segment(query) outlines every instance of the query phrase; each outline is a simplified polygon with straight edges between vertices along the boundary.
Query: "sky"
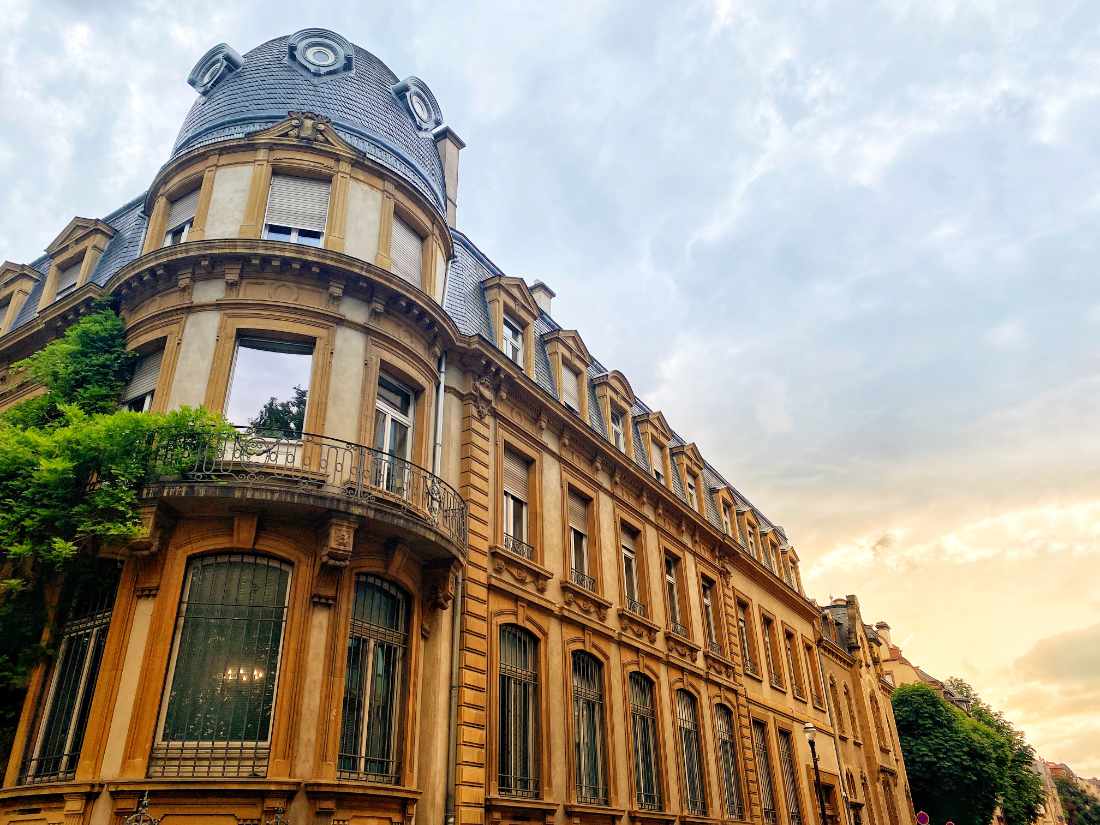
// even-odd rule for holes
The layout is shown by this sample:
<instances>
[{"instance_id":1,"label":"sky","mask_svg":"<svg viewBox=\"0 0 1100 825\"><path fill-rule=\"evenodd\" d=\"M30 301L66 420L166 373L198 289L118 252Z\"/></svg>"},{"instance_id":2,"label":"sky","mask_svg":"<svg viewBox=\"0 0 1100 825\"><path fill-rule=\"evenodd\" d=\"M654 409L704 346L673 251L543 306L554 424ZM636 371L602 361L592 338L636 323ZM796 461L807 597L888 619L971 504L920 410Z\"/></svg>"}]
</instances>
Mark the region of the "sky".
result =
<instances>
[{"instance_id":1,"label":"sky","mask_svg":"<svg viewBox=\"0 0 1100 825\"><path fill-rule=\"evenodd\" d=\"M961 676L1026 732L1040 754L1087 775L1100 775L1100 293L1095 273L1100 245L1100 6L1094 2L719 0L713 2L395 3L206 2L60 3L0 0L0 104L9 116L0 141L0 259L30 261L76 216L101 216L142 192L166 157L194 94L184 79L203 52L222 40L243 53L269 38L313 26L330 27L379 56L401 77L414 73L433 88L448 124L469 144L461 156L458 225L509 274L544 280L557 292L553 312L609 368L624 371L638 394L793 538L812 597L858 594L866 621L886 620L908 659L942 678Z\"/></svg>"}]
</instances>

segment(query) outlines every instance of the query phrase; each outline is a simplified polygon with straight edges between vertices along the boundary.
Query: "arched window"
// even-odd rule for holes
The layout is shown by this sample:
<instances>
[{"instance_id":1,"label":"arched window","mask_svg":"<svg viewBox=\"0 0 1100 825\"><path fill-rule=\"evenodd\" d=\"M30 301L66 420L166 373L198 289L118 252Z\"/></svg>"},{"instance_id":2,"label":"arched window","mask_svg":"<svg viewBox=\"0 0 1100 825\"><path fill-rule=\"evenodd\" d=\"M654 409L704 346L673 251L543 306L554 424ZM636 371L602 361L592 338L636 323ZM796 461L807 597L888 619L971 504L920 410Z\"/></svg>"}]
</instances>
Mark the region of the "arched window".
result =
<instances>
[{"instance_id":1,"label":"arched window","mask_svg":"<svg viewBox=\"0 0 1100 825\"><path fill-rule=\"evenodd\" d=\"M684 775L686 808L691 814L706 816L706 799L696 701L693 695L685 690L679 689L676 696L678 726Z\"/></svg>"},{"instance_id":2,"label":"arched window","mask_svg":"<svg viewBox=\"0 0 1100 825\"><path fill-rule=\"evenodd\" d=\"M734 719L731 709L724 704L716 705L716 726L719 766L723 779L723 788L725 796L725 810L727 818L741 820L744 815L740 769L737 754Z\"/></svg>"},{"instance_id":3,"label":"arched window","mask_svg":"<svg viewBox=\"0 0 1100 825\"><path fill-rule=\"evenodd\" d=\"M797 771L795 767L793 738L790 730L778 729L779 751L785 798L790 825L802 825L803 820L801 810L798 786Z\"/></svg>"},{"instance_id":4,"label":"arched window","mask_svg":"<svg viewBox=\"0 0 1100 825\"><path fill-rule=\"evenodd\" d=\"M844 685L843 690L845 702L848 713L848 717L851 727L852 737L857 740L862 739L859 728L859 723L855 712L853 703L848 686Z\"/></svg>"},{"instance_id":5,"label":"arched window","mask_svg":"<svg viewBox=\"0 0 1100 825\"><path fill-rule=\"evenodd\" d=\"M575 651L572 655L572 677L576 802L607 805L608 801L608 788L606 768L606 752L604 740L604 703L602 665L594 656L583 651Z\"/></svg>"},{"instance_id":6,"label":"arched window","mask_svg":"<svg viewBox=\"0 0 1100 825\"><path fill-rule=\"evenodd\" d=\"M48 678L43 709L27 751L22 773L22 782L28 783L70 780L74 777L88 719L116 594L119 576L118 565L101 564L76 592L65 594L68 608L58 639L57 655Z\"/></svg>"},{"instance_id":7,"label":"arched window","mask_svg":"<svg viewBox=\"0 0 1100 825\"><path fill-rule=\"evenodd\" d=\"M774 778L770 753L767 741L767 725L763 720L753 719L751 725L754 752L758 774L762 809L765 825L774 825L778 822Z\"/></svg>"},{"instance_id":8,"label":"arched window","mask_svg":"<svg viewBox=\"0 0 1100 825\"><path fill-rule=\"evenodd\" d=\"M840 702L835 680L830 675L829 682L829 693L836 719L836 723L838 731L841 735L847 735L848 730L845 723L843 711Z\"/></svg>"},{"instance_id":9,"label":"arched window","mask_svg":"<svg viewBox=\"0 0 1100 825\"><path fill-rule=\"evenodd\" d=\"M634 753L635 795L638 808L644 810L660 810L662 806L660 786L654 685L651 679L639 672L632 672L629 678L631 709L631 723Z\"/></svg>"},{"instance_id":10,"label":"arched window","mask_svg":"<svg viewBox=\"0 0 1100 825\"><path fill-rule=\"evenodd\" d=\"M398 784L400 777L400 730L404 708L404 676L408 647L409 602L406 594L393 584L372 575L357 574L347 650L347 663L338 767L341 776L382 784Z\"/></svg>"},{"instance_id":11,"label":"arched window","mask_svg":"<svg viewBox=\"0 0 1100 825\"><path fill-rule=\"evenodd\" d=\"M865 808L867 815L869 825L877 825L877 821L873 805L872 796L866 775L861 773L861 785L865 804Z\"/></svg>"},{"instance_id":12,"label":"arched window","mask_svg":"<svg viewBox=\"0 0 1100 825\"><path fill-rule=\"evenodd\" d=\"M889 743L885 735L880 706L876 695L872 691L869 695L871 713L879 746L885 749L889 749Z\"/></svg>"},{"instance_id":13,"label":"arched window","mask_svg":"<svg viewBox=\"0 0 1100 825\"><path fill-rule=\"evenodd\" d=\"M188 564L177 616L167 690L161 704L160 732L149 763L150 776L265 776L270 749L271 719L275 702L290 585L291 566L274 559L253 554L225 553L192 558Z\"/></svg>"},{"instance_id":14,"label":"arched window","mask_svg":"<svg viewBox=\"0 0 1100 825\"><path fill-rule=\"evenodd\" d=\"M887 812L887 816L891 825L900 825L900 823L894 797L894 792L887 778L882 776L881 784Z\"/></svg>"},{"instance_id":15,"label":"arched window","mask_svg":"<svg viewBox=\"0 0 1100 825\"><path fill-rule=\"evenodd\" d=\"M500 628L499 671L499 761L498 786L502 795L532 798L539 797L540 759L540 721L538 658L538 641L532 633L515 625L505 625Z\"/></svg>"}]
</instances>

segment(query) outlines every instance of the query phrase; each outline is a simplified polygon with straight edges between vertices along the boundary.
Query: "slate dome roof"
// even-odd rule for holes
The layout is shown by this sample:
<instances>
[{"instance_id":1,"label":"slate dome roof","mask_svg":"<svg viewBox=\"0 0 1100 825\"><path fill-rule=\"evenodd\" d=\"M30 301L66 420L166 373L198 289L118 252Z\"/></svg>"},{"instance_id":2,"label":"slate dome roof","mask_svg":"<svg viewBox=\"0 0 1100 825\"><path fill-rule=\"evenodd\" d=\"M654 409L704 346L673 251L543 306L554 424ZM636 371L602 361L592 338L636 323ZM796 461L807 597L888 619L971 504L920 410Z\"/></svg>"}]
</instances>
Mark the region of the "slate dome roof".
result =
<instances>
[{"instance_id":1,"label":"slate dome roof","mask_svg":"<svg viewBox=\"0 0 1100 825\"><path fill-rule=\"evenodd\" d=\"M290 111L309 111L330 118L339 136L406 180L426 197L441 213L445 211L445 187L441 162L429 129L418 124L402 96L393 89L400 79L376 56L330 32L314 29L270 40L246 53L239 68L232 62L216 82L198 98L186 116L173 149L173 158L188 150L221 140L237 138L282 121ZM329 35L346 44L351 55L350 69L316 77L290 54L305 32ZM409 78L424 94L437 115L439 110L434 97L420 80ZM205 61L221 49L240 59L232 49L221 46L213 48L195 69L206 71Z\"/></svg>"}]
</instances>

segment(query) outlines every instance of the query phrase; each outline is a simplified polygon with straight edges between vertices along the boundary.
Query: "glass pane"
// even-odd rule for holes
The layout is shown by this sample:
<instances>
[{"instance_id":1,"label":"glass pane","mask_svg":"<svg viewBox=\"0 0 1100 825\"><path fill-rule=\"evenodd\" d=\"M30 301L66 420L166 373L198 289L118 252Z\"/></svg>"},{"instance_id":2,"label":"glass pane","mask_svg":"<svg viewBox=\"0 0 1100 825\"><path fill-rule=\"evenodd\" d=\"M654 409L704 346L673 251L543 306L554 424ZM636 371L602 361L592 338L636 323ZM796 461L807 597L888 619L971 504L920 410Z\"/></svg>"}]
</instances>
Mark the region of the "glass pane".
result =
<instances>
[{"instance_id":1,"label":"glass pane","mask_svg":"<svg viewBox=\"0 0 1100 825\"><path fill-rule=\"evenodd\" d=\"M378 388L378 399L382 401L403 415L408 416L412 408L412 394L400 385L390 380L384 376L380 376Z\"/></svg>"},{"instance_id":2,"label":"glass pane","mask_svg":"<svg viewBox=\"0 0 1100 825\"><path fill-rule=\"evenodd\" d=\"M265 436L295 438L299 437L303 430L312 362L312 344L305 345L282 341L242 338L238 343L226 408L226 416L232 423L253 426Z\"/></svg>"},{"instance_id":3,"label":"glass pane","mask_svg":"<svg viewBox=\"0 0 1100 825\"><path fill-rule=\"evenodd\" d=\"M322 237L322 233L310 230L300 229L298 232L298 243L317 247L321 247Z\"/></svg>"},{"instance_id":4,"label":"glass pane","mask_svg":"<svg viewBox=\"0 0 1100 825\"><path fill-rule=\"evenodd\" d=\"M291 240L292 231L290 227L268 224L265 230L265 238L274 240L289 241Z\"/></svg>"},{"instance_id":5,"label":"glass pane","mask_svg":"<svg viewBox=\"0 0 1100 825\"><path fill-rule=\"evenodd\" d=\"M627 598L633 600L637 601L637 592L634 557L628 554L624 554L624 585Z\"/></svg>"},{"instance_id":6,"label":"glass pane","mask_svg":"<svg viewBox=\"0 0 1100 825\"><path fill-rule=\"evenodd\" d=\"M376 410L375 415L375 421L373 441L373 446L375 450L384 452L386 446L385 441L388 416L380 410Z\"/></svg>"},{"instance_id":7,"label":"glass pane","mask_svg":"<svg viewBox=\"0 0 1100 825\"><path fill-rule=\"evenodd\" d=\"M407 460L409 456L409 428L404 424L394 419L391 424L391 435L389 449L389 453L393 456Z\"/></svg>"}]
</instances>

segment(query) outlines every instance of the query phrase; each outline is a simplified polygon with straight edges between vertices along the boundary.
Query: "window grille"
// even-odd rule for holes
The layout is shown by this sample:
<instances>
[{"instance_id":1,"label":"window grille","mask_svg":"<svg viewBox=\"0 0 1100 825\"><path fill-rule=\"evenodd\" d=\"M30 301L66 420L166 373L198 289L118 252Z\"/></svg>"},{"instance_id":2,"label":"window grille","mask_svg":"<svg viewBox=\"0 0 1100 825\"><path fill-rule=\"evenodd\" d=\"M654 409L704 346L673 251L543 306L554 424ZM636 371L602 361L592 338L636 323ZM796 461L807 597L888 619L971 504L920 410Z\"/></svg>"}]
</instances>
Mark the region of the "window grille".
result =
<instances>
[{"instance_id":1,"label":"window grille","mask_svg":"<svg viewBox=\"0 0 1100 825\"><path fill-rule=\"evenodd\" d=\"M76 289L80 271L82 264L82 260L66 268L59 271L56 291L55 300L60 298Z\"/></svg>"},{"instance_id":2,"label":"window grille","mask_svg":"<svg viewBox=\"0 0 1100 825\"><path fill-rule=\"evenodd\" d=\"M752 734L759 778L761 801L764 821L769 825L774 825L778 822L775 800L774 780L767 743L767 729L764 721L753 719L752 724Z\"/></svg>"},{"instance_id":3,"label":"window grille","mask_svg":"<svg viewBox=\"0 0 1100 825\"><path fill-rule=\"evenodd\" d=\"M402 279L419 287L422 283L422 264L423 242L420 236L404 221L395 215L393 221L391 241L391 251L392 271Z\"/></svg>"},{"instance_id":4,"label":"window grille","mask_svg":"<svg viewBox=\"0 0 1100 825\"><path fill-rule=\"evenodd\" d=\"M160 732L149 762L149 776L265 776L270 750L271 721L275 700L289 594L290 566L270 558L251 554L225 553L194 558L189 562L177 617L170 671L161 710Z\"/></svg>"},{"instance_id":5,"label":"window grille","mask_svg":"<svg viewBox=\"0 0 1100 825\"><path fill-rule=\"evenodd\" d=\"M716 710L716 722L719 759L719 769L723 779L725 810L727 818L741 820L744 816L740 768L737 756L733 715L729 707L725 705L717 705Z\"/></svg>"},{"instance_id":6,"label":"window grille","mask_svg":"<svg viewBox=\"0 0 1100 825\"><path fill-rule=\"evenodd\" d=\"M575 779L577 803L608 805L608 788L606 774L604 734L604 705L601 663L592 655L582 651L572 653L572 673Z\"/></svg>"},{"instance_id":7,"label":"window grille","mask_svg":"<svg viewBox=\"0 0 1100 825\"><path fill-rule=\"evenodd\" d=\"M22 772L22 783L33 783L70 780L74 777L88 720L118 584L118 567L104 565L101 574L94 577L92 585L72 594L68 616L60 631L58 653L49 677L46 697L36 730L26 754Z\"/></svg>"},{"instance_id":8,"label":"window grille","mask_svg":"<svg viewBox=\"0 0 1100 825\"><path fill-rule=\"evenodd\" d=\"M634 755L635 798L638 809L658 811L662 806L658 764L657 731L653 681L639 672L632 672L629 679L631 706L631 721Z\"/></svg>"},{"instance_id":9,"label":"window grille","mask_svg":"<svg viewBox=\"0 0 1100 825\"><path fill-rule=\"evenodd\" d=\"M349 634L338 773L343 778L352 778L380 784L398 784L400 777L400 730L403 714L403 687L405 663L407 657L409 609L407 597L403 591L386 581L366 574L358 574L355 581L355 595Z\"/></svg>"},{"instance_id":10,"label":"window grille","mask_svg":"<svg viewBox=\"0 0 1100 825\"><path fill-rule=\"evenodd\" d=\"M528 630L512 625L506 625L500 628L500 669L499 766L498 787L502 795L530 798L538 798L540 791L540 717L537 639Z\"/></svg>"},{"instance_id":11,"label":"window grille","mask_svg":"<svg viewBox=\"0 0 1100 825\"><path fill-rule=\"evenodd\" d=\"M800 804L796 770L794 764L792 735L789 731L780 729L778 733L780 759L784 785L786 806L791 825L802 825L803 820Z\"/></svg>"},{"instance_id":12,"label":"window grille","mask_svg":"<svg viewBox=\"0 0 1100 825\"><path fill-rule=\"evenodd\" d=\"M702 767L701 749L697 716L697 704L695 698L687 691L680 689L677 693L677 715L684 774L686 805L689 813L702 816L706 816L705 782Z\"/></svg>"}]
</instances>

